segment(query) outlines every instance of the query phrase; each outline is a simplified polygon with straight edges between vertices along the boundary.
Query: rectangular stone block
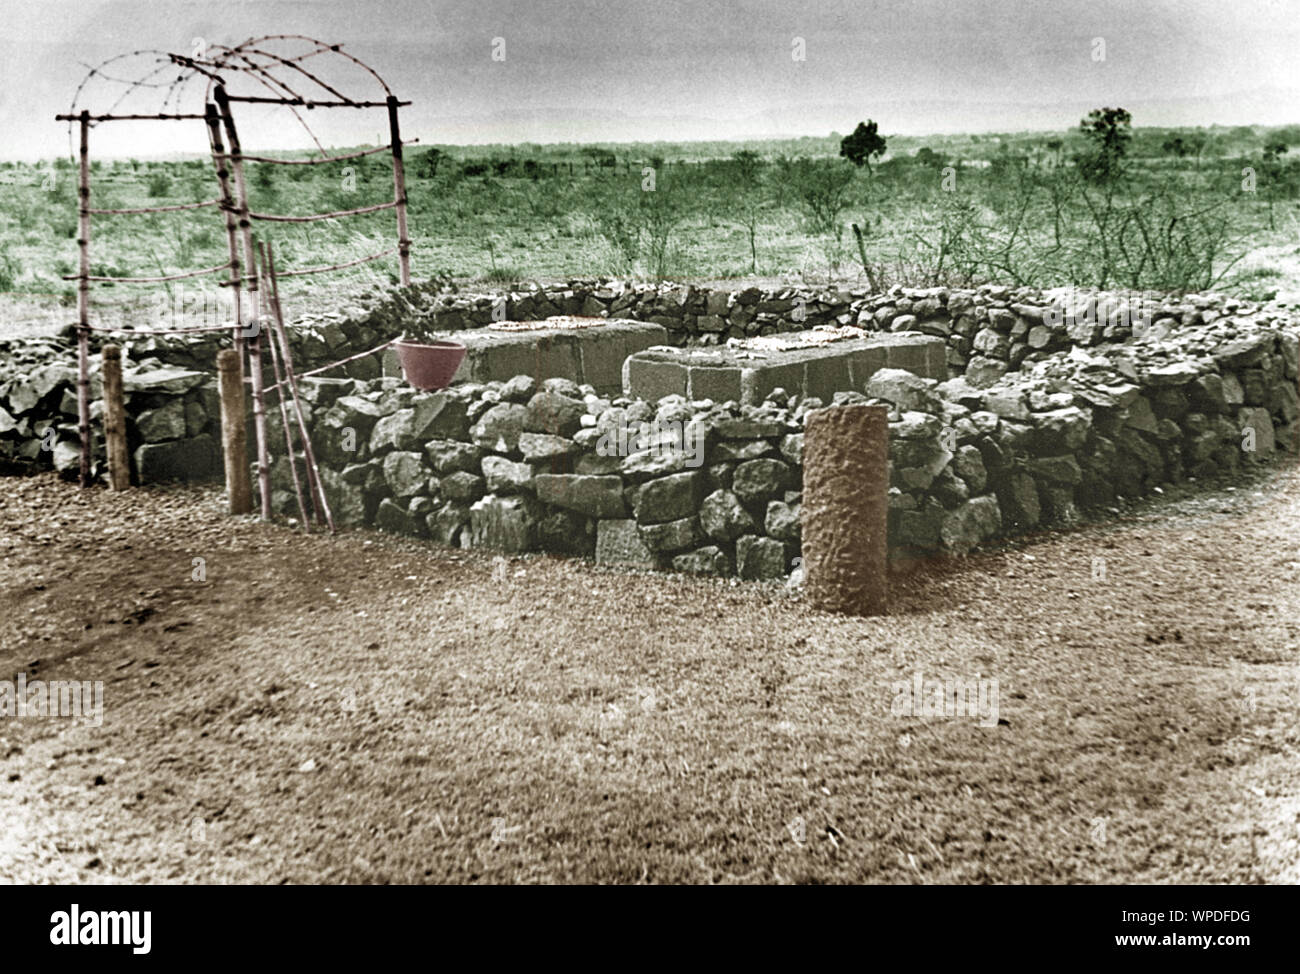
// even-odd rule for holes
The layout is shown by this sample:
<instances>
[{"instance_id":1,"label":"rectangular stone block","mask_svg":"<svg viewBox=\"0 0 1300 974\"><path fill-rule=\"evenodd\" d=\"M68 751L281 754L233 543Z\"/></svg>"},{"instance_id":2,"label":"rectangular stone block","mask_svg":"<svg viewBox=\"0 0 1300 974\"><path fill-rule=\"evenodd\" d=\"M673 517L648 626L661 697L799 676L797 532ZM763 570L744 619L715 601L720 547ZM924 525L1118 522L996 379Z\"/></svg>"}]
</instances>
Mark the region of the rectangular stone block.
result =
<instances>
[{"instance_id":1,"label":"rectangular stone block","mask_svg":"<svg viewBox=\"0 0 1300 974\"><path fill-rule=\"evenodd\" d=\"M667 333L662 327L649 323L609 318L597 324L568 328L548 326L521 330L497 330L487 327L443 333L435 336L459 342L467 347L466 357L453 378L452 383L506 381L517 375L528 375L540 381L549 378L566 378L580 384L589 383L605 394L616 394L622 388L623 364L628 355L667 341ZM383 374L401 374L394 357L391 373L386 359Z\"/></svg>"},{"instance_id":2,"label":"rectangular stone block","mask_svg":"<svg viewBox=\"0 0 1300 974\"><path fill-rule=\"evenodd\" d=\"M805 373L804 394L817 396L829 403L835 392L851 390L852 386L849 373L849 356L841 355L812 357L806 362Z\"/></svg>"},{"instance_id":3,"label":"rectangular stone block","mask_svg":"<svg viewBox=\"0 0 1300 974\"><path fill-rule=\"evenodd\" d=\"M398 356L395 348L390 347L381 352L381 374L384 376L395 376L401 378L403 374Z\"/></svg>"},{"instance_id":4,"label":"rectangular stone block","mask_svg":"<svg viewBox=\"0 0 1300 974\"><path fill-rule=\"evenodd\" d=\"M927 358L927 372L922 376L940 381L946 381L949 376L947 361L947 347L945 342L935 342L926 344Z\"/></svg>"},{"instance_id":5,"label":"rectangular stone block","mask_svg":"<svg viewBox=\"0 0 1300 974\"><path fill-rule=\"evenodd\" d=\"M625 395L634 396L650 401L655 401L665 396L675 394L685 396L687 392L688 369L686 363L653 357L656 353L641 353L627 359L624 364L623 379L623 390Z\"/></svg>"},{"instance_id":6,"label":"rectangular stone block","mask_svg":"<svg viewBox=\"0 0 1300 974\"><path fill-rule=\"evenodd\" d=\"M515 334L486 332L468 337L456 337L469 347L466 358L471 364L471 379L476 382L505 381L517 375L527 375L539 379L557 377L580 381L580 367L574 341L571 335L545 334L522 340Z\"/></svg>"},{"instance_id":7,"label":"rectangular stone block","mask_svg":"<svg viewBox=\"0 0 1300 974\"><path fill-rule=\"evenodd\" d=\"M592 385L602 394L621 392L623 363L629 355L653 346L665 344L668 339L667 332L662 326L650 323L610 320L603 326L575 330L579 360L580 382Z\"/></svg>"},{"instance_id":8,"label":"rectangular stone block","mask_svg":"<svg viewBox=\"0 0 1300 974\"><path fill-rule=\"evenodd\" d=\"M716 402L734 401L738 402L742 401L742 369L734 366L690 366L689 373L687 398L694 400L710 399Z\"/></svg>"},{"instance_id":9,"label":"rectangular stone block","mask_svg":"<svg viewBox=\"0 0 1300 974\"><path fill-rule=\"evenodd\" d=\"M744 397L741 401L747 403L761 403L775 388L781 388L791 395L803 395L805 372L804 363L773 364L760 368L747 368L743 370L742 379Z\"/></svg>"},{"instance_id":10,"label":"rectangular stone block","mask_svg":"<svg viewBox=\"0 0 1300 974\"><path fill-rule=\"evenodd\" d=\"M596 518L619 517L626 512L623 490L622 477L615 475L540 474L532 481L537 497L540 501Z\"/></svg>"},{"instance_id":11,"label":"rectangular stone block","mask_svg":"<svg viewBox=\"0 0 1300 974\"><path fill-rule=\"evenodd\" d=\"M878 345L863 348L850 352L848 357L849 367L849 377L852 390L862 392L867 382L876 372L883 368L887 367L887 350L885 346Z\"/></svg>"},{"instance_id":12,"label":"rectangular stone block","mask_svg":"<svg viewBox=\"0 0 1300 974\"><path fill-rule=\"evenodd\" d=\"M861 391L869 378L882 367L902 368L924 377L946 379L946 347L942 338L913 335L883 335L827 341L825 332L812 331L769 336L775 342L789 342L788 347L758 344L742 347L656 349L634 354L627 361L624 373L624 394L653 401L671 393L721 400L734 397L734 386L725 371L738 368L741 375L739 402L757 405L776 387L829 402L837 391ZM665 366L672 365L691 375L689 384Z\"/></svg>"},{"instance_id":13,"label":"rectangular stone block","mask_svg":"<svg viewBox=\"0 0 1300 974\"><path fill-rule=\"evenodd\" d=\"M887 347L887 363L889 368L903 369L924 377L929 377L929 361L927 347L924 343L898 340L900 341Z\"/></svg>"},{"instance_id":14,"label":"rectangular stone block","mask_svg":"<svg viewBox=\"0 0 1300 974\"><path fill-rule=\"evenodd\" d=\"M596 564L620 564L652 568L656 566L656 557L644 544L637 529L637 521L629 519L606 519L597 522L596 554Z\"/></svg>"}]
</instances>

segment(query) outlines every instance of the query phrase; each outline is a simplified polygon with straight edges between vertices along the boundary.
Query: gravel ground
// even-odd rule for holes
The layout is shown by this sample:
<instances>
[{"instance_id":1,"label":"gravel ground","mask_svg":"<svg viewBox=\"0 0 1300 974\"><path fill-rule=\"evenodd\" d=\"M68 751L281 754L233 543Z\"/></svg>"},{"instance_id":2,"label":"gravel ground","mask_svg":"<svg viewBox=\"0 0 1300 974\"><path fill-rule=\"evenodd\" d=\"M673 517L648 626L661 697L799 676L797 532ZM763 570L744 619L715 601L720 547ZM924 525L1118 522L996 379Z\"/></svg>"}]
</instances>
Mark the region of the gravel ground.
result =
<instances>
[{"instance_id":1,"label":"gravel ground","mask_svg":"<svg viewBox=\"0 0 1300 974\"><path fill-rule=\"evenodd\" d=\"M896 576L891 617L866 621L818 614L787 588L605 570L580 561L461 552L362 531L330 538L224 516L215 488L83 490L49 476L0 479L0 678L103 680L103 724L68 718L0 719L0 880L20 882L781 882L990 883L1300 882L1300 682L1300 471L1280 465L1235 488L1189 486L1128 510L1121 518ZM999 721L891 715L895 682L925 676L998 679Z\"/></svg>"}]
</instances>

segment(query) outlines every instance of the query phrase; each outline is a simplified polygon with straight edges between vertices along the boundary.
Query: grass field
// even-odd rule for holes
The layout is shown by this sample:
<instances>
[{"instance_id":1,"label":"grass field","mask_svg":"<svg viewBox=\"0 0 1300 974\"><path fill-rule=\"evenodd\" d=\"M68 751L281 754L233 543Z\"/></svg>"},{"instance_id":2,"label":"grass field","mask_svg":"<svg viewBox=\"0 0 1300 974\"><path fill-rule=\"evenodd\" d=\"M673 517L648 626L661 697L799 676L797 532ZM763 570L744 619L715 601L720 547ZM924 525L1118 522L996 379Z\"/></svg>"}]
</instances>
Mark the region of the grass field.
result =
<instances>
[{"instance_id":1,"label":"grass field","mask_svg":"<svg viewBox=\"0 0 1300 974\"><path fill-rule=\"evenodd\" d=\"M764 277L796 281L847 281L869 286L999 283L1171 290L1226 289L1257 298L1300 287L1300 164L1263 148L1300 142L1300 130L1241 127L1186 130L1134 129L1121 176L1098 185L1073 163L1087 144L1081 132L891 138L886 154L861 169L838 157L839 135L765 142L409 148L407 152L413 277L494 283L599 275L700 280ZM76 170L65 159L39 164L0 163L0 317L8 333L49 330L72 320L76 263ZM227 257L225 229L217 209L94 219L92 274L156 276L218 264ZM249 165L251 207L267 213L333 212L392 199L391 166L384 154L320 166ZM210 159L170 161L96 160L91 205L107 208L165 205L213 198L218 194ZM257 224L286 268L335 263L391 248L396 236L393 212L311 224ZM285 281L291 312L337 307L367 289L396 282L395 257L330 276ZM139 319L157 302L213 289L214 280L192 285L96 285L92 302L104 320Z\"/></svg>"},{"instance_id":2,"label":"grass field","mask_svg":"<svg viewBox=\"0 0 1300 974\"><path fill-rule=\"evenodd\" d=\"M0 730L0 882L1205 883L1296 883L1300 784L1295 676L1299 563L1284 525L1300 516L1294 467L1273 469L1238 489L1182 484L1117 520L932 567L894 581L890 616L861 619L817 613L794 589L611 570L544 556L511 559L368 532L308 536L225 514L218 488L83 490L49 475L10 481L0 539L0 598L13 620L0 634L0 666L8 677L103 680L103 726L61 718L10 720ZM915 677L998 680L997 722L896 714L896 684ZM1090 573L1098 549L1106 552L1107 580ZM206 557L206 580L192 579L194 556Z\"/></svg>"}]
</instances>

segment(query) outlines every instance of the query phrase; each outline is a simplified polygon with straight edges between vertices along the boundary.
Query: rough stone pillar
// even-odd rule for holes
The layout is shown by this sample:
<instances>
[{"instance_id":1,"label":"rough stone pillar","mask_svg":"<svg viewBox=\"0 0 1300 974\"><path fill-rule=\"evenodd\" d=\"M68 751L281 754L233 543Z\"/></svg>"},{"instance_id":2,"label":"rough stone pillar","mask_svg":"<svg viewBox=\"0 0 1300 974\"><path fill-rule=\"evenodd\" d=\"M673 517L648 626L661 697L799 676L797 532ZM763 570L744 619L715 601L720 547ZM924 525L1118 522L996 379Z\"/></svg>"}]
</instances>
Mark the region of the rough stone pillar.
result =
<instances>
[{"instance_id":1,"label":"rough stone pillar","mask_svg":"<svg viewBox=\"0 0 1300 974\"><path fill-rule=\"evenodd\" d=\"M858 615L878 615L887 612L888 413L886 406L854 405L817 410L809 414L805 427L801 527L805 589L812 604L821 609Z\"/></svg>"}]
</instances>

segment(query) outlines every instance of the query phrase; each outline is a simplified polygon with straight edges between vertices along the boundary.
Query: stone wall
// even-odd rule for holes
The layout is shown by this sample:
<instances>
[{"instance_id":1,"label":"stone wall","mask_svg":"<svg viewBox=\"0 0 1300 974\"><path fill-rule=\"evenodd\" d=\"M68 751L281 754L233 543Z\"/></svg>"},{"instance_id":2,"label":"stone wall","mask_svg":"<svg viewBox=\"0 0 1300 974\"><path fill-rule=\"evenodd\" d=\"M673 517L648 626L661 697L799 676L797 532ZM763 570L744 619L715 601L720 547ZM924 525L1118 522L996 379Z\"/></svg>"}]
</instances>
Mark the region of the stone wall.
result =
<instances>
[{"instance_id":1,"label":"stone wall","mask_svg":"<svg viewBox=\"0 0 1300 974\"><path fill-rule=\"evenodd\" d=\"M508 382L458 386L440 393L418 394L392 379L323 382L312 387L314 435L336 514L343 521L470 547L592 556L599 562L775 579L789 572L799 556L803 418L825 402L775 392L757 407L667 396L656 402L606 398L567 382L518 376ZM893 558L965 551L993 539L1076 522L1080 514L1188 477L1206 478L1300 450L1300 399L1297 395L1297 332L1262 328L1234 332L1230 340L1205 327L1174 351L1169 343L1112 346L1095 354L1058 355L978 389L961 377L941 383L893 368L877 372L861 390L836 393L835 403L879 401L890 404L890 547ZM294 509L288 466L275 470L276 506L287 514ZM653 438L642 451L622 444L619 431L649 422Z\"/></svg>"},{"instance_id":2,"label":"stone wall","mask_svg":"<svg viewBox=\"0 0 1300 974\"><path fill-rule=\"evenodd\" d=\"M1275 304L1260 305L1220 294L1167 295L985 286L969 289L896 287L881 295L862 290L795 285L766 288L710 288L674 283L654 284L604 280L575 280L516 290L452 292L432 283L389 292L369 304L296 319L290 331L295 360L301 369L332 362L399 336L408 320L427 319L449 333L485 326L498 319L537 320L558 314L602 316L652 322L665 328L669 345L714 345L737 339L801 330L824 324L856 325L875 331L915 331L944 339L950 374L968 374L976 385L1073 347L1090 348L1148 334L1158 336L1227 320L1277 327L1291 323L1294 311ZM212 333L203 336L143 337L132 341L135 358L153 357L181 368L211 370L224 335ZM340 374L362 379L398 374L395 355L378 353L349 364Z\"/></svg>"},{"instance_id":3,"label":"stone wall","mask_svg":"<svg viewBox=\"0 0 1300 974\"><path fill-rule=\"evenodd\" d=\"M1093 312L1043 313L1040 325L1015 292L983 289L965 314L965 293L946 292L936 307L904 294L871 298L894 328L907 299L906 331L934 331L942 308L955 335L975 324L981 359L943 383L889 368L832 397L835 402L879 400L891 406L890 543L893 556L965 551L980 543L1078 519L1080 512L1144 494L1162 484L1223 473L1300 449L1299 330L1284 308L1257 309L1220 297L1190 299L1141 325L1095 314L1116 299L1101 295ZM370 524L447 543L507 550L546 550L614 562L766 578L786 573L798 558L803 419L826 401L777 389L757 405L670 396L651 402L609 396L567 380L466 383L437 394L417 393L373 361L370 375L305 382L309 420L335 512L344 524ZM149 343L132 343L125 369L133 453L140 474L157 477L220 477L215 386L211 372L168 365ZM72 471L76 468L75 355L66 343L39 339L0 348L0 460L32 459ZM277 409L269 412L276 510L296 513ZM627 434L645 422L654 434L641 451ZM325 355L340 355L353 341L340 323L340 342Z\"/></svg>"},{"instance_id":4,"label":"stone wall","mask_svg":"<svg viewBox=\"0 0 1300 974\"><path fill-rule=\"evenodd\" d=\"M123 380L128 439L136 481L143 483L218 478L222 475L220 413L216 376L210 371L189 370L163 364L158 358L123 362ZM70 476L79 470L80 446L78 424L76 351L54 340L38 339L0 344L0 469L20 469L24 464L49 465ZM90 360L91 419L94 436L93 474L102 475L105 471L99 355Z\"/></svg>"}]
</instances>

